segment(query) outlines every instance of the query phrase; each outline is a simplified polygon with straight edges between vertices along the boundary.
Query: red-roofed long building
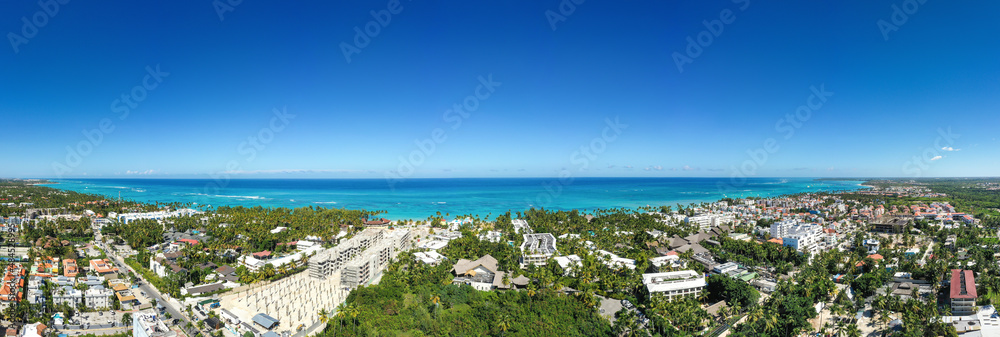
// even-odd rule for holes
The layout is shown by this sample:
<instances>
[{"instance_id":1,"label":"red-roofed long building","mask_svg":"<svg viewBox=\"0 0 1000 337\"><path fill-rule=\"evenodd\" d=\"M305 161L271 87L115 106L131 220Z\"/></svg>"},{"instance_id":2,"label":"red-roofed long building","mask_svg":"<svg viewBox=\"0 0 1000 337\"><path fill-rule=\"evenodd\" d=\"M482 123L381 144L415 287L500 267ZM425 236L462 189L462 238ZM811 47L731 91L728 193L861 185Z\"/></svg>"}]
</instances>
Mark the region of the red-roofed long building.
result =
<instances>
[{"instance_id":1,"label":"red-roofed long building","mask_svg":"<svg viewBox=\"0 0 1000 337\"><path fill-rule=\"evenodd\" d=\"M953 269L951 277L949 299L950 297L952 315L961 316L975 314L975 308L977 296L976 288L973 271L969 270L965 270Z\"/></svg>"}]
</instances>

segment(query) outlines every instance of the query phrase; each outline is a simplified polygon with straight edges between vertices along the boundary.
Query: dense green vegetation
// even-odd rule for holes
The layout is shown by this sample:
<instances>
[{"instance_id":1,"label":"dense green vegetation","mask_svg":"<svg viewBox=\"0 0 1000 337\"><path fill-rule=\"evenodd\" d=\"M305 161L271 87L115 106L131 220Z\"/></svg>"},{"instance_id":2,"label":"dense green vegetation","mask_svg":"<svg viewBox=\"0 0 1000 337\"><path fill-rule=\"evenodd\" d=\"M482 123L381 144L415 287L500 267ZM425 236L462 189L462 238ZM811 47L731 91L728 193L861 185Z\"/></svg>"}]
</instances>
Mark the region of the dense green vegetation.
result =
<instances>
[{"instance_id":1,"label":"dense green vegetation","mask_svg":"<svg viewBox=\"0 0 1000 337\"><path fill-rule=\"evenodd\" d=\"M791 248L769 242L761 243L750 241L733 240L725 237L719 238L720 246L708 245L703 245L714 254L723 262L731 261L746 266L773 266L780 271L787 271L793 266L798 266L805 262L807 257Z\"/></svg>"},{"instance_id":2,"label":"dense green vegetation","mask_svg":"<svg viewBox=\"0 0 1000 337\"><path fill-rule=\"evenodd\" d=\"M285 208L241 207L223 207L215 209L216 216L211 217L207 229L214 239L206 243L206 248L213 250L238 246L254 251L270 250L279 252L279 243L285 243L309 236L317 236L325 240L333 239L340 231L340 224L359 228L369 216L375 216L380 213L360 210L336 209L328 209L320 207L304 207L292 209ZM270 231L280 226L288 229L275 234Z\"/></svg>"},{"instance_id":3,"label":"dense green vegetation","mask_svg":"<svg viewBox=\"0 0 1000 337\"><path fill-rule=\"evenodd\" d=\"M321 313L320 317L327 316L330 324L320 336L394 336L398 334L413 336L433 335L470 336L612 336L611 324L597 315L595 310L576 297L546 290L536 292L512 291L479 292L466 285L450 285L451 277L448 264L435 267L427 266L413 259L412 254L404 253L397 262L390 266L379 285L359 288L350 294L345 304L334 314Z\"/></svg>"},{"instance_id":4,"label":"dense green vegetation","mask_svg":"<svg viewBox=\"0 0 1000 337\"><path fill-rule=\"evenodd\" d=\"M828 300L835 287L829 272L822 263L814 263L805 266L803 270L796 275L793 282L783 281L778 284L778 288L762 305L751 310L747 321L735 328L732 336L792 336L812 329L808 320L816 317L817 313L814 308L815 303Z\"/></svg>"},{"instance_id":5,"label":"dense green vegetation","mask_svg":"<svg viewBox=\"0 0 1000 337\"><path fill-rule=\"evenodd\" d=\"M731 306L738 306L742 308L749 308L755 306L759 298L759 293L751 286L745 282L740 281L724 275L715 274L706 278L707 285L706 289L709 294L708 298L710 302L715 302L725 300Z\"/></svg>"},{"instance_id":6,"label":"dense green vegetation","mask_svg":"<svg viewBox=\"0 0 1000 337\"><path fill-rule=\"evenodd\" d=\"M119 222L115 222L105 226L102 230L103 234L115 235L119 238L124 240L124 242L120 241L117 243L123 243L127 242L129 246L138 251L146 250L147 247L163 242L164 227L155 220L143 219L131 221L127 224Z\"/></svg>"}]
</instances>

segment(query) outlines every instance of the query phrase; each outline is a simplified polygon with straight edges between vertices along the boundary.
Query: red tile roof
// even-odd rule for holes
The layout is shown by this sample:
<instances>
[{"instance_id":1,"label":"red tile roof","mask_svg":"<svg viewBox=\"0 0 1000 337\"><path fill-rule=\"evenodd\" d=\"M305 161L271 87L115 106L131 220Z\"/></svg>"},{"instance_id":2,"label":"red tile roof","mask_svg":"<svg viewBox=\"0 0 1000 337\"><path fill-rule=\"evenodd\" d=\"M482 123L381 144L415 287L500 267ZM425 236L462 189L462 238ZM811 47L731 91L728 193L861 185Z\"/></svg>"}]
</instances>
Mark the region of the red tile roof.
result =
<instances>
[{"instance_id":1,"label":"red tile roof","mask_svg":"<svg viewBox=\"0 0 1000 337\"><path fill-rule=\"evenodd\" d=\"M953 269L952 272L950 288L950 299L973 299L977 298L976 288L973 271L969 270L965 270Z\"/></svg>"},{"instance_id":2,"label":"red tile roof","mask_svg":"<svg viewBox=\"0 0 1000 337\"><path fill-rule=\"evenodd\" d=\"M253 253L252 255L256 258L267 257L271 255L271 252L266 250L265 251Z\"/></svg>"}]
</instances>

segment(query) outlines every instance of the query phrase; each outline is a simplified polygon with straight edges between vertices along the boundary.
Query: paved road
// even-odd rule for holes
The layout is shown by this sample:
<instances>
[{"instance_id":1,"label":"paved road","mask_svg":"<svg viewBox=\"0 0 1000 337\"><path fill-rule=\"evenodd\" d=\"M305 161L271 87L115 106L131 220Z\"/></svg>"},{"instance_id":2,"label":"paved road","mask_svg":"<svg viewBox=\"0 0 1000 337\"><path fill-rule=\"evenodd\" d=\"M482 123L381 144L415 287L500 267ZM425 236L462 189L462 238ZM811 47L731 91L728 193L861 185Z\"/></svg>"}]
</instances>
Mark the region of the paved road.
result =
<instances>
[{"instance_id":1,"label":"paved road","mask_svg":"<svg viewBox=\"0 0 1000 337\"><path fill-rule=\"evenodd\" d=\"M171 320L174 318L180 319L179 328L185 331L190 336L195 336L198 332L195 322L190 319L180 311L180 308L176 308L160 294L160 292L150 285L146 280L142 279L141 275L126 264L123 261L118 255L108 255L114 257L114 263L118 265L119 270L126 270L131 271L141 280L140 290L146 293L147 297L151 299L155 299L158 304L162 304L167 312L172 316ZM187 323L192 323L192 328L190 329L186 328Z\"/></svg>"},{"instance_id":2,"label":"paved road","mask_svg":"<svg viewBox=\"0 0 1000 337\"><path fill-rule=\"evenodd\" d=\"M132 327L120 326L122 327L105 328L79 329L63 329L59 330L60 333L64 333L72 336L73 335L89 334L100 335L115 334L123 332L132 330Z\"/></svg>"},{"instance_id":3,"label":"paved road","mask_svg":"<svg viewBox=\"0 0 1000 337\"><path fill-rule=\"evenodd\" d=\"M928 248L922 257L920 261L920 265L922 266L926 264L926 261L929 256L933 250L934 244L935 242L932 240L930 240L930 244L929 244Z\"/></svg>"}]
</instances>

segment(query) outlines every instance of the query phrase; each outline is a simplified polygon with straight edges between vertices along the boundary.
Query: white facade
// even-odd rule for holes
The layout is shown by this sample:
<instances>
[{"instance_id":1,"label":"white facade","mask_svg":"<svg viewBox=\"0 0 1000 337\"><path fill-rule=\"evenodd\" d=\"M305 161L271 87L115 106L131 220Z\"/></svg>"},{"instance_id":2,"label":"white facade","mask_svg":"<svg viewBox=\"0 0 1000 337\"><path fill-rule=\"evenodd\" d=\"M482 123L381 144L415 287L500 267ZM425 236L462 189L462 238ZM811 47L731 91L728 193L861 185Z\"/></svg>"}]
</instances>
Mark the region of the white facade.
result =
<instances>
[{"instance_id":1,"label":"white facade","mask_svg":"<svg viewBox=\"0 0 1000 337\"><path fill-rule=\"evenodd\" d=\"M677 268L681 267L679 255L667 255L650 259L650 261L654 266L658 270L663 270L669 268Z\"/></svg>"},{"instance_id":2,"label":"white facade","mask_svg":"<svg viewBox=\"0 0 1000 337\"><path fill-rule=\"evenodd\" d=\"M669 301L682 296L692 296L696 297L705 287L707 283L702 275L692 270L678 271L661 273L643 274L643 282L651 296L665 296Z\"/></svg>"},{"instance_id":3,"label":"white facade","mask_svg":"<svg viewBox=\"0 0 1000 337\"><path fill-rule=\"evenodd\" d=\"M707 231L714 227L728 223L735 222L735 216L730 214L714 213L705 213L687 217L684 219L686 223L698 226L699 229Z\"/></svg>"},{"instance_id":4,"label":"white facade","mask_svg":"<svg viewBox=\"0 0 1000 337\"><path fill-rule=\"evenodd\" d=\"M550 233L542 233L540 234L523 234L524 241L520 247L522 254L522 265L532 264L539 265L545 265L548 259L557 253L556 246L556 238Z\"/></svg>"},{"instance_id":5,"label":"white facade","mask_svg":"<svg viewBox=\"0 0 1000 337\"><path fill-rule=\"evenodd\" d=\"M721 264L714 267L713 270L715 272L721 274L727 273L739 269L739 265L733 262L726 262L728 263Z\"/></svg>"},{"instance_id":6,"label":"white facade","mask_svg":"<svg viewBox=\"0 0 1000 337\"><path fill-rule=\"evenodd\" d=\"M574 254L572 255L555 257L553 258L560 266L563 270L565 275L571 275L574 268L577 267L582 266L582 259L577 255Z\"/></svg>"},{"instance_id":7,"label":"white facade","mask_svg":"<svg viewBox=\"0 0 1000 337\"><path fill-rule=\"evenodd\" d=\"M172 217L178 217L189 216L204 213L193 209L178 209L180 210L168 211L161 211L137 213L127 213L125 214L109 213L109 218L116 218L120 221L126 224L134 220L143 219L161 220Z\"/></svg>"},{"instance_id":8,"label":"white facade","mask_svg":"<svg viewBox=\"0 0 1000 337\"><path fill-rule=\"evenodd\" d=\"M798 221L793 219L791 220L787 220L775 222L772 223L770 229L770 234L772 238L782 238L787 237L789 229L797 225L798 225Z\"/></svg>"},{"instance_id":9,"label":"white facade","mask_svg":"<svg viewBox=\"0 0 1000 337\"><path fill-rule=\"evenodd\" d=\"M157 275L162 278L168 276L168 268L165 264L159 263L156 259L157 257L162 258L164 254L160 253L150 258L150 270L154 272Z\"/></svg>"},{"instance_id":10,"label":"white facade","mask_svg":"<svg viewBox=\"0 0 1000 337\"><path fill-rule=\"evenodd\" d=\"M110 289L100 286L90 288L83 294L86 307L95 309L102 308L111 308L111 302L110 297L114 295L114 292Z\"/></svg>"},{"instance_id":11,"label":"white facade","mask_svg":"<svg viewBox=\"0 0 1000 337\"><path fill-rule=\"evenodd\" d=\"M157 317L157 314L151 309L145 310L145 311L133 313L133 337L172 337L177 336L176 332L168 329L165 323Z\"/></svg>"},{"instance_id":12,"label":"white facade","mask_svg":"<svg viewBox=\"0 0 1000 337\"><path fill-rule=\"evenodd\" d=\"M787 235L783 238L783 245L793 248L793 249L808 253L812 253L817 252L820 248L825 236L821 226L809 224L799 225L790 228Z\"/></svg>"},{"instance_id":13,"label":"white facade","mask_svg":"<svg viewBox=\"0 0 1000 337\"><path fill-rule=\"evenodd\" d=\"M52 295L53 299L53 303L64 303L69 305L75 308L81 304L83 300L83 295L81 291L73 288L69 286L63 286L63 287L53 290Z\"/></svg>"},{"instance_id":14,"label":"white facade","mask_svg":"<svg viewBox=\"0 0 1000 337\"><path fill-rule=\"evenodd\" d=\"M533 232L527 221L522 219L513 219L512 222L513 227L515 232L515 234L519 234L523 231L524 233L529 234Z\"/></svg>"},{"instance_id":15,"label":"white facade","mask_svg":"<svg viewBox=\"0 0 1000 337\"><path fill-rule=\"evenodd\" d=\"M613 269L618 269L622 267L635 270L635 260L632 259L622 258L615 254L604 250L598 250L598 259L610 268Z\"/></svg>"}]
</instances>

